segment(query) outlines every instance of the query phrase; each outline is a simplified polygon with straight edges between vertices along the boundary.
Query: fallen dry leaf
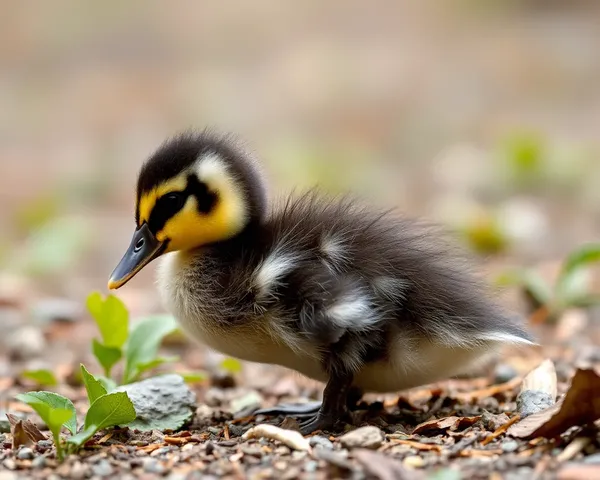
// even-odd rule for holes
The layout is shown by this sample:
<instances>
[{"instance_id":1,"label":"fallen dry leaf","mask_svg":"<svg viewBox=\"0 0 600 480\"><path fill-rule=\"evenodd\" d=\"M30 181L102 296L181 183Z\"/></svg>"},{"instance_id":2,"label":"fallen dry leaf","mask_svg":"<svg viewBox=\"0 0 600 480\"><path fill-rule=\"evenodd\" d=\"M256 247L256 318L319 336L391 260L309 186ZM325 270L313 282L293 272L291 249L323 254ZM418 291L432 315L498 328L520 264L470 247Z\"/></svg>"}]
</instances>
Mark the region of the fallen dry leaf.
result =
<instances>
[{"instance_id":1,"label":"fallen dry leaf","mask_svg":"<svg viewBox=\"0 0 600 480\"><path fill-rule=\"evenodd\" d=\"M366 473L380 480L410 480L424 478L421 474L412 470L408 471L398 460L380 453L365 449L357 449L352 452L353 457L362 465Z\"/></svg>"},{"instance_id":2,"label":"fallen dry leaf","mask_svg":"<svg viewBox=\"0 0 600 480\"><path fill-rule=\"evenodd\" d=\"M439 419L435 419L421 423L415 427L412 433L415 434L422 434L423 432L427 432L443 430L460 430L471 426L482 418L480 416L462 417L451 416Z\"/></svg>"},{"instance_id":3,"label":"fallen dry leaf","mask_svg":"<svg viewBox=\"0 0 600 480\"><path fill-rule=\"evenodd\" d=\"M17 450L20 446L24 446L33 443L29 437L26 433L23 427L23 420L19 420L14 424L11 423L11 431L13 439L12 442L12 448Z\"/></svg>"},{"instance_id":4,"label":"fallen dry leaf","mask_svg":"<svg viewBox=\"0 0 600 480\"><path fill-rule=\"evenodd\" d=\"M21 445L25 445L29 443L35 443L41 440L46 440L47 438L30 420L22 420L14 415L7 413L6 416L11 426L11 432L13 436L13 448L17 448Z\"/></svg>"},{"instance_id":5,"label":"fallen dry leaf","mask_svg":"<svg viewBox=\"0 0 600 480\"><path fill-rule=\"evenodd\" d=\"M553 438L559 435L572 426L581 426L591 423L600 418L600 377L594 369L578 369L573 377L571 385L564 398L558 403L538 413L531 415L509 429L508 433L514 437L523 438L531 438L540 437Z\"/></svg>"},{"instance_id":6,"label":"fallen dry leaf","mask_svg":"<svg viewBox=\"0 0 600 480\"><path fill-rule=\"evenodd\" d=\"M242 439L259 438L263 437L279 441L296 450L309 451L311 450L310 445L308 440L302 436L299 432L291 430L286 430L276 426L267 424L262 424L254 427L249 430L243 435Z\"/></svg>"},{"instance_id":7,"label":"fallen dry leaf","mask_svg":"<svg viewBox=\"0 0 600 480\"><path fill-rule=\"evenodd\" d=\"M521 392L532 390L533 391L541 391L549 394L555 402L557 395L557 376L554 364L551 359L546 359L537 367L525 376L522 383Z\"/></svg>"}]
</instances>

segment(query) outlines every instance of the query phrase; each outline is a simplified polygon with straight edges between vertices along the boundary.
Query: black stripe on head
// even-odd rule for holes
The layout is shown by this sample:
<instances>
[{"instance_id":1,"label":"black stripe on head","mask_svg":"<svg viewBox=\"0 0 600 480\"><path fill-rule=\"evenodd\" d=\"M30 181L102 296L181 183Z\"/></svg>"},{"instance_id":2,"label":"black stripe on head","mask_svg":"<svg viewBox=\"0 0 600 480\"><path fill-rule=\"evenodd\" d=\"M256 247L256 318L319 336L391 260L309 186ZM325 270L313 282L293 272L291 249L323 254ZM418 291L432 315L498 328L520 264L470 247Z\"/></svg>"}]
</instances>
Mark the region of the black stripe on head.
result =
<instances>
[{"instance_id":1,"label":"black stripe on head","mask_svg":"<svg viewBox=\"0 0 600 480\"><path fill-rule=\"evenodd\" d=\"M209 190L206 184L199 181L197 177L193 174L189 174L187 178L187 184L185 190L177 192L171 192L164 195L159 198L151 212L148 224L150 231L155 234L163 229L168 220L177 214L184 206L190 196L194 196L196 200L198 212L204 215L209 214L215 207L217 200L217 195Z\"/></svg>"}]
</instances>

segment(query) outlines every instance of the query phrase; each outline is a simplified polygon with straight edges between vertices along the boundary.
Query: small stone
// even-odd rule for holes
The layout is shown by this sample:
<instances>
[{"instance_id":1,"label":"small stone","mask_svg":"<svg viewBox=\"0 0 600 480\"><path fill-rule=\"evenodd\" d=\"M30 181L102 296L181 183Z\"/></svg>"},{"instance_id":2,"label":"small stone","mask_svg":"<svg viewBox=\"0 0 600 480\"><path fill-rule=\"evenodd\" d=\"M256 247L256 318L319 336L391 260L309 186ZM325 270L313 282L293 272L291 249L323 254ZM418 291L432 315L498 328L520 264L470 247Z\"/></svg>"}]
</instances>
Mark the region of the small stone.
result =
<instances>
[{"instance_id":1,"label":"small stone","mask_svg":"<svg viewBox=\"0 0 600 480\"><path fill-rule=\"evenodd\" d=\"M6 416L6 412L1 410L0 411L0 434L9 433L10 433L10 423L7 418ZM0 443L6 438L2 435L3 438L0 439Z\"/></svg>"},{"instance_id":2,"label":"small stone","mask_svg":"<svg viewBox=\"0 0 600 480\"><path fill-rule=\"evenodd\" d=\"M0 436L0 444L4 443L6 440L6 435L3 433L1 433Z\"/></svg>"},{"instance_id":3,"label":"small stone","mask_svg":"<svg viewBox=\"0 0 600 480\"><path fill-rule=\"evenodd\" d=\"M482 414L482 422L485 428L491 431L495 431L496 430L509 421L509 417L504 413L496 415L491 413L486 410L484 410Z\"/></svg>"},{"instance_id":4,"label":"small stone","mask_svg":"<svg viewBox=\"0 0 600 480\"><path fill-rule=\"evenodd\" d=\"M61 298L50 298L39 301L35 304L31 312L32 317L37 324L44 325L55 321L70 322L75 322L82 316L83 312L82 305L78 302Z\"/></svg>"},{"instance_id":5,"label":"small stone","mask_svg":"<svg viewBox=\"0 0 600 480\"><path fill-rule=\"evenodd\" d=\"M162 464L157 461L153 459L147 459L144 463L144 470L146 473L150 473L163 474L165 470L165 468Z\"/></svg>"},{"instance_id":6,"label":"small stone","mask_svg":"<svg viewBox=\"0 0 600 480\"><path fill-rule=\"evenodd\" d=\"M408 468L420 468L424 467L425 463L422 457L420 456L414 455L410 455L412 456L407 456L403 461L403 465Z\"/></svg>"},{"instance_id":7,"label":"small stone","mask_svg":"<svg viewBox=\"0 0 600 480\"><path fill-rule=\"evenodd\" d=\"M34 454L32 450L29 448L25 447L18 450L17 454L17 458L21 460L30 460L34 458Z\"/></svg>"},{"instance_id":8,"label":"small stone","mask_svg":"<svg viewBox=\"0 0 600 480\"><path fill-rule=\"evenodd\" d=\"M18 478L17 474L13 472L9 471L0 471L0 480L17 480Z\"/></svg>"},{"instance_id":9,"label":"small stone","mask_svg":"<svg viewBox=\"0 0 600 480\"><path fill-rule=\"evenodd\" d=\"M227 389L234 388L236 385L235 378L231 375L227 373L220 372L216 372L211 376L210 381L211 386L222 389Z\"/></svg>"},{"instance_id":10,"label":"small stone","mask_svg":"<svg viewBox=\"0 0 600 480\"><path fill-rule=\"evenodd\" d=\"M147 431L155 429L162 430L168 429L175 430L180 428L191 420L196 409L196 396L189 388L180 375L174 374L169 374L152 377L142 381L118 387L115 391L126 391L135 408L137 416L135 420L129 424L129 428Z\"/></svg>"},{"instance_id":11,"label":"small stone","mask_svg":"<svg viewBox=\"0 0 600 480\"><path fill-rule=\"evenodd\" d=\"M494 384L500 384L505 383L511 380L516 377L518 373L515 368L508 364L500 363L495 367L494 374Z\"/></svg>"},{"instance_id":12,"label":"small stone","mask_svg":"<svg viewBox=\"0 0 600 480\"><path fill-rule=\"evenodd\" d=\"M27 325L16 330L7 337L6 341L6 345L10 355L14 359L24 360L36 357L42 353L46 347L46 341L41 330L35 326Z\"/></svg>"},{"instance_id":13,"label":"small stone","mask_svg":"<svg viewBox=\"0 0 600 480\"><path fill-rule=\"evenodd\" d=\"M315 473L318 467L318 462L316 461L310 461L304 464L304 471L310 473Z\"/></svg>"},{"instance_id":14,"label":"small stone","mask_svg":"<svg viewBox=\"0 0 600 480\"><path fill-rule=\"evenodd\" d=\"M521 392L517 398L517 409L522 419L528 416L539 412L551 406L555 403L553 398L549 393L539 390L526 390Z\"/></svg>"},{"instance_id":15,"label":"small stone","mask_svg":"<svg viewBox=\"0 0 600 480\"><path fill-rule=\"evenodd\" d=\"M47 463L46 457L42 455L39 455L33 459L31 466L35 469L42 469L46 467Z\"/></svg>"},{"instance_id":16,"label":"small stone","mask_svg":"<svg viewBox=\"0 0 600 480\"><path fill-rule=\"evenodd\" d=\"M259 407L262 403L263 399L259 393L252 391L245 395L240 398L236 398L230 402L231 410L235 413L251 409L254 410Z\"/></svg>"},{"instance_id":17,"label":"small stone","mask_svg":"<svg viewBox=\"0 0 600 480\"><path fill-rule=\"evenodd\" d=\"M70 478L77 480L83 479L88 475L89 467L85 464L81 462L77 461L72 465L70 473Z\"/></svg>"},{"instance_id":18,"label":"small stone","mask_svg":"<svg viewBox=\"0 0 600 480\"><path fill-rule=\"evenodd\" d=\"M507 441L503 443L502 443L501 447L504 452L509 453L515 452L519 447L519 445L517 441Z\"/></svg>"},{"instance_id":19,"label":"small stone","mask_svg":"<svg viewBox=\"0 0 600 480\"><path fill-rule=\"evenodd\" d=\"M600 453L596 453L586 457L583 459L583 463L596 465L600 464Z\"/></svg>"},{"instance_id":20,"label":"small stone","mask_svg":"<svg viewBox=\"0 0 600 480\"><path fill-rule=\"evenodd\" d=\"M386 435L378 428L374 426L365 426L349 432L340 437L339 439L342 445L346 448L365 448L376 449L383 444Z\"/></svg>"},{"instance_id":21,"label":"small stone","mask_svg":"<svg viewBox=\"0 0 600 480\"><path fill-rule=\"evenodd\" d=\"M312 447L317 448L325 448L331 450L334 448L333 443L327 438L323 436L317 435L316 435L309 438L309 443Z\"/></svg>"},{"instance_id":22,"label":"small stone","mask_svg":"<svg viewBox=\"0 0 600 480\"><path fill-rule=\"evenodd\" d=\"M6 469L11 470L16 470L17 466L16 462L14 460L9 458L10 459L5 459L2 464Z\"/></svg>"},{"instance_id":23,"label":"small stone","mask_svg":"<svg viewBox=\"0 0 600 480\"><path fill-rule=\"evenodd\" d=\"M114 473L114 469L108 461L103 459L96 464L92 466L92 474L102 477L106 477L111 475Z\"/></svg>"}]
</instances>

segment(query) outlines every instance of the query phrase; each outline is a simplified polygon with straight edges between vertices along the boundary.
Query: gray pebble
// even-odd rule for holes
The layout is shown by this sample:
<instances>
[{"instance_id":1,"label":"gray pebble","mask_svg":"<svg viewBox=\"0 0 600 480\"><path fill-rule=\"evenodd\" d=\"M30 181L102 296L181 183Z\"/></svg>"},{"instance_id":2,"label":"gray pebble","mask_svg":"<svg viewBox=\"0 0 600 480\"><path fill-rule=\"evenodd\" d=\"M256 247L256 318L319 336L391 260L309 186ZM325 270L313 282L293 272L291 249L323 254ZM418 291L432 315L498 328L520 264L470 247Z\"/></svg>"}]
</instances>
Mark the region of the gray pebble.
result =
<instances>
[{"instance_id":1,"label":"gray pebble","mask_svg":"<svg viewBox=\"0 0 600 480\"><path fill-rule=\"evenodd\" d=\"M148 460L144 462L144 471L148 473L153 473L160 474L164 473L165 469L163 465L153 459L148 459Z\"/></svg>"},{"instance_id":2,"label":"gray pebble","mask_svg":"<svg viewBox=\"0 0 600 480\"><path fill-rule=\"evenodd\" d=\"M518 373L515 368L510 365L501 363L496 366L494 372L494 384L500 384L505 383L511 380L516 377Z\"/></svg>"},{"instance_id":3,"label":"gray pebble","mask_svg":"<svg viewBox=\"0 0 600 480\"><path fill-rule=\"evenodd\" d=\"M11 333L6 340L6 344L10 354L13 359L29 359L39 356L45 349L46 345L46 341L42 332L38 327L27 325L16 330Z\"/></svg>"},{"instance_id":4,"label":"gray pebble","mask_svg":"<svg viewBox=\"0 0 600 480\"><path fill-rule=\"evenodd\" d=\"M528 416L539 412L546 409L554 404L554 400L550 394L546 392L537 390L528 390L521 392L517 398L517 409L522 419Z\"/></svg>"},{"instance_id":5,"label":"gray pebble","mask_svg":"<svg viewBox=\"0 0 600 480\"><path fill-rule=\"evenodd\" d=\"M42 455L39 455L33 459L32 464L32 468L37 469L42 469L46 467L47 462L46 457Z\"/></svg>"},{"instance_id":6,"label":"gray pebble","mask_svg":"<svg viewBox=\"0 0 600 480\"><path fill-rule=\"evenodd\" d=\"M0 434L9 433L10 431L10 423L8 420L4 411L0 411ZM4 435L0 435L0 437L3 437L2 440L3 442L5 437L4 436Z\"/></svg>"},{"instance_id":7,"label":"gray pebble","mask_svg":"<svg viewBox=\"0 0 600 480\"><path fill-rule=\"evenodd\" d=\"M590 464L596 464L594 465L600 464L600 453L596 453L588 456L583 459L583 463Z\"/></svg>"},{"instance_id":8,"label":"gray pebble","mask_svg":"<svg viewBox=\"0 0 600 480\"><path fill-rule=\"evenodd\" d=\"M6 436L3 432L1 435L0 433L0 443L2 443L6 441Z\"/></svg>"},{"instance_id":9,"label":"gray pebble","mask_svg":"<svg viewBox=\"0 0 600 480\"><path fill-rule=\"evenodd\" d=\"M318 468L318 462L316 461L308 461L310 462L306 462L304 466L304 471L308 472L309 473L315 473Z\"/></svg>"},{"instance_id":10,"label":"gray pebble","mask_svg":"<svg viewBox=\"0 0 600 480\"><path fill-rule=\"evenodd\" d=\"M339 439L342 445L346 448L363 448L376 449L383 444L386 435L378 428L374 426L365 426L349 432L341 436Z\"/></svg>"},{"instance_id":11,"label":"gray pebble","mask_svg":"<svg viewBox=\"0 0 600 480\"><path fill-rule=\"evenodd\" d=\"M105 477L109 476L113 474L114 470L110 463L106 460L102 459L96 464L92 466L92 473L101 477Z\"/></svg>"},{"instance_id":12,"label":"gray pebble","mask_svg":"<svg viewBox=\"0 0 600 480\"><path fill-rule=\"evenodd\" d=\"M331 441L325 437L317 435L315 436L310 437L309 442L310 446L315 447L330 449L330 450L333 449L333 445Z\"/></svg>"},{"instance_id":13,"label":"gray pebble","mask_svg":"<svg viewBox=\"0 0 600 480\"><path fill-rule=\"evenodd\" d=\"M32 452L31 448L24 447L24 448L19 449L17 453L17 458L23 460L29 460L33 459L34 455L33 450Z\"/></svg>"},{"instance_id":14,"label":"gray pebble","mask_svg":"<svg viewBox=\"0 0 600 480\"><path fill-rule=\"evenodd\" d=\"M508 453L515 452L519 447L519 446L518 442L514 441L509 441L502 443L501 447L504 452Z\"/></svg>"}]
</instances>

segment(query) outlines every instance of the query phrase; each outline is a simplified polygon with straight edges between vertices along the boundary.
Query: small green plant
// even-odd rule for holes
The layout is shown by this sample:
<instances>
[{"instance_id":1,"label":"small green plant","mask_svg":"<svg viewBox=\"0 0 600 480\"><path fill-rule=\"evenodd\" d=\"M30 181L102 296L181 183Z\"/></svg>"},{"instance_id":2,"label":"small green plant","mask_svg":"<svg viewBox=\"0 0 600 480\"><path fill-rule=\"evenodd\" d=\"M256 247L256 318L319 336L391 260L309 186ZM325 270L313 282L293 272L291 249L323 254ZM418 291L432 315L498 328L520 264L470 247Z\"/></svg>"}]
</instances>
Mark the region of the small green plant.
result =
<instances>
[{"instance_id":1,"label":"small green plant","mask_svg":"<svg viewBox=\"0 0 600 480\"><path fill-rule=\"evenodd\" d=\"M78 431L76 412L75 407L69 399L53 392L42 391L19 394L16 398L32 407L47 425L53 436L59 462L63 459L65 453L74 453L81 448L97 431L115 426L128 424L136 419L136 413L133 405L126 392L118 392L108 393L100 381L88 372L84 365L80 365L90 406L86 414L82 428ZM72 434L66 440L62 439L60 434L63 426Z\"/></svg>"},{"instance_id":2,"label":"small green plant","mask_svg":"<svg viewBox=\"0 0 600 480\"><path fill-rule=\"evenodd\" d=\"M26 370L21 373L22 378L34 381L36 384L44 386L54 386L58 384L56 377L52 371L45 369L39 369L35 370Z\"/></svg>"},{"instance_id":3,"label":"small green plant","mask_svg":"<svg viewBox=\"0 0 600 480\"><path fill-rule=\"evenodd\" d=\"M134 382L140 379L142 374L156 367L168 362L176 361L178 357L157 357L158 350L164 338L177 330L177 325L173 317L168 315L159 315L146 318L135 323L131 329L129 325L129 314L124 304L116 297L112 295L103 298L101 294L96 292L91 294L87 300L87 308L99 327L102 340L94 339L92 343L93 353L104 370L104 378L99 378L105 387L110 390L116 386L116 380L111 376L113 367L124 358L123 374L120 383L125 384Z\"/></svg>"},{"instance_id":4,"label":"small green plant","mask_svg":"<svg viewBox=\"0 0 600 480\"><path fill-rule=\"evenodd\" d=\"M589 307L600 303L600 295L589 291L586 284L584 274L591 265L600 261L600 243L590 243L583 246L569 254L563 263L556 281L553 285L535 272L530 270L519 270L506 273L497 280L500 285L517 285L523 288L536 307L546 309L548 320L553 321L568 308L579 307Z\"/></svg>"}]
</instances>

